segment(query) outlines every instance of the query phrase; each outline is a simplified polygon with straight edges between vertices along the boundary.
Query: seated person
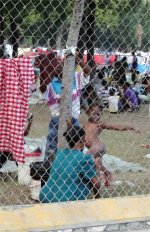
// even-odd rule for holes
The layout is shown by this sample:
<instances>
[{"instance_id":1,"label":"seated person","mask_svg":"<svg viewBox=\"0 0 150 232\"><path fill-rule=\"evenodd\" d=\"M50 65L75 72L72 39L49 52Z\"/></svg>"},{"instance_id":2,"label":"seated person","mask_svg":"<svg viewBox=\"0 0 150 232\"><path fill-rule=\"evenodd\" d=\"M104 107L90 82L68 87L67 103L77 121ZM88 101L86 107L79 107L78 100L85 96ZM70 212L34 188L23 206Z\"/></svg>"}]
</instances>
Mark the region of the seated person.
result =
<instances>
[{"instance_id":1,"label":"seated person","mask_svg":"<svg viewBox=\"0 0 150 232\"><path fill-rule=\"evenodd\" d=\"M102 81L102 87L100 89L102 97L102 100L105 107L108 107L109 105L108 96L109 98L109 91L112 87L108 85L107 81L104 79Z\"/></svg>"},{"instance_id":2,"label":"seated person","mask_svg":"<svg viewBox=\"0 0 150 232\"><path fill-rule=\"evenodd\" d=\"M57 149L56 157L52 164L50 172L50 176L47 182L41 190L40 195L40 200L42 203L57 202L73 201L78 200L82 200L86 199L90 193L91 189L91 185L99 189L100 187L100 182L97 176L96 171L95 165L93 159L91 155L85 155L82 151L84 147L84 143L85 131L81 128L77 126L73 126L68 129L64 135L69 145L70 149L66 148L67 149Z\"/></svg>"},{"instance_id":3,"label":"seated person","mask_svg":"<svg viewBox=\"0 0 150 232\"><path fill-rule=\"evenodd\" d=\"M139 109L139 105L138 98L135 92L132 88L128 82L126 82L123 86L123 94L126 100L126 105L127 103L130 111L135 111Z\"/></svg>"},{"instance_id":4,"label":"seated person","mask_svg":"<svg viewBox=\"0 0 150 232\"><path fill-rule=\"evenodd\" d=\"M141 84L137 81L134 82L133 90L139 95L145 94L144 93L144 89L142 84Z\"/></svg>"},{"instance_id":5,"label":"seated person","mask_svg":"<svg viewBox=\"0 0 150 232\"><path fill-rule=\"evenodd\" d=\"M135 92L137 95L139 104L141 104L143 102L149 102L149 97L147 95L147 85L146 88L140 83L138 82L134 82L134 87L133 88Z\"/></svg>"},{"instance_id":6,"label":"seated person","mask_svg":"<svg viewBox=\"0 0 150 232\"><path fill-rule=\"evenodd\" d=\"M120 96L117 95L115 90L113 87L111 90L110 88L108 100L109 100L109 112L112 113L117 113L119 110L119 102Z\"/></svg>"}]
</instances>

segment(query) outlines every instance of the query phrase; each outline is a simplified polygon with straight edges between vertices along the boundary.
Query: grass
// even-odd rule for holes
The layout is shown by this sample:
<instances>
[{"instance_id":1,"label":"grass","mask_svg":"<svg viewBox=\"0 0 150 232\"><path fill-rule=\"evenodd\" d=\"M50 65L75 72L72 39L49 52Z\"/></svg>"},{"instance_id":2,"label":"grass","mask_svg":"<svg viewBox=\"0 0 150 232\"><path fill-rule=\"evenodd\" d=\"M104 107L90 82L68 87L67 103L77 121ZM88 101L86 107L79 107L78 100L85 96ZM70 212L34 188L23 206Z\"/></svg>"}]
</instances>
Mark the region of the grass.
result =
<instances>
[{"instance_id":1,"label":"grass","mask_svg":"<svg viewBox=\"0 0 150 232\"><path fill-rule=\"evenodd\" d=\"M102 197L117 197L122 196L146 194L150 193L150 168L150 159L144 157L150 151L140 147L140 144L150 144L150 131L149 132L150 124L150 119L148 115L149 106L147 105L142 105L140 111L135 113L123 113L116 115L107 113L107 111L103 113L103 120L113 123L127 125L131 125L139 129L141 132L139 135L134 133L133 131L127 131L121 132L106 130L102 132L102 139L105 143L107 147L107 153L115 156L120 158L125 161L142 164L140 165L148 170L147 171L135 172L130 172L122 173L117 171L113 173L114 177L114 181L121 181L118 186L112 186L108 189L103 189L102 187L101 193ZM33 203L30 197L30 189L27 187L18 185L17 179L14 175L13 177L7 177L6 179L0 178L1 185L0 190L0 205L12 205L29 204ZM47 105L36 104L29 107L34 116L34 119L31 131L29 136L35 138L39 137L46 136L48 131L48 125L50 118L50 112ZM81 125L87 120L86 116L83 111L80 118Z\"/></svg>"}]
</instances>

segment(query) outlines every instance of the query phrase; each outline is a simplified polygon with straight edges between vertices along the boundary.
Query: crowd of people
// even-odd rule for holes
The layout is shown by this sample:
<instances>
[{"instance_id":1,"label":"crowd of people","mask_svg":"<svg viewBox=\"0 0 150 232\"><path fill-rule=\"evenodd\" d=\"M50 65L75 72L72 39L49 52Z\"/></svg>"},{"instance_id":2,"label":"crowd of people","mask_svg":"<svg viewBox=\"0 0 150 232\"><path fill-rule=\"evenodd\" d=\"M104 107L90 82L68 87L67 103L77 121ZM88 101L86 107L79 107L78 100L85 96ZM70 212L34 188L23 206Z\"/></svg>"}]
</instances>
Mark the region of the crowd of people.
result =
<instances>
[{"instance_id":1,"label":"crowd of people","mask_svg":"<svg viewBox=\"0 0 150 232\"><path fill-rule=\"evenodd\" d=\"M103 130L132 131L140 134L139 130L129 125L122 125L104 122L101 117L104 109L112 113L136 112L140 110L141 103L149 101L150 87L150 77L147 73L140 79L137 70L137 58L133 52L133 61L130 67L125 56L120 61L117 56L114 64L101 67L94 66L92 69L80 58L78 52L75 57L75 70L72 79L72 109L72 117L68 119L66 117L67 130L64 134L66 141L66 148L61 150L58 146L58 131L60 114L59 112L62 89L63 68L64 64L63 61L57 58L56 54L51 53L46 56L39 57L35 67L40 68L40 90L44 97L50 109L50 119L45 152L44 157L44 163L49 163L49 176L47 182L43 185L39 196L41 202L53 202L79 200L87 199L91 193L96 198L100 198L100 190L102 185L109 187L113 180L113 176L111 172L107 170L102 161L103 157L107 150L105 144L101 139L101 134ZM27 126L24 132L24 136L28 136L33 120L33 115L29 113ZM0 157L0 168L11 155L4 151ZM88 119L81 125L79 118L82 109L84 111ZM127 72L131 72L131 80L127 79ZM41 152L39 148L34 152ZM39 80L37 75L36 80Z\"/></svg>"},{"instance_id":2,"label":"crowd of people","mask_svg":"<svg viewBox=\"0 0 150 232\"><path fill-rule=\"evenodd\" d=\"M126 79L126 69L129 68L125 57L120 61L115 61L111 78L109 81L105 76L105 72L111 72L111 67L103 67L101 70L97 70L94 66L93 70L76 55L76 65L72 83L72 119L66 119L68 128L64 135L66 138L68 145L66 143L66 149L59 149L58 144L59 107L62 90L62 80L63 64L60 60L55 68L55 74L50 82L47 86L47 90L45 92L46 100L49 106L51 114L51 119L49 125L45 155L45 161L50 161L52 166L51 167L48 180L41 190L40 195L40 201L44 203L49 202L53 202L79 200L87 199L90 193L93 192L93 194L96 198L100 198L100 188L102 184L106 187L109 187L113 179L112 173L106 169L102 162L102 158L106 151L106 147L99 137L103 129L122 131L132 130L139 134L139 131L132 126L124 125L117 125L108 123L102 121L101 116L103 109L108 108L111 113L114 113L127 111L134 112L139 110L140 106L140 99L141 89L137 85L136 74L137 76L135 64L136 60L133 53L132 76L133 85L128 83ZM88 117L88 121L81 127L79 119L80 111L80 107L84 110ZM148 88L149 76L146 76L147 89ZM87 150L85 155L83 151L86 146ZM76 66L80 65L80 69Z\"/></svg>"},{"instance_id":3,"label":"crowd of people","mask_svg":"<svg viewBox=\"0 0 150 232\"><path fill-rule=\"evenodd\" d=\"M91 102L96 100L99 101L99 104L103 104L104 107L109 109L110 113L116 113L128 111L130 112L139 111L140 105L144 102L148 102L149 100L148 93L149 95L149 86L150 78L148 74L145 74L141 79L137 68L137 59L134 52L133 55L133 62L129 65L127 62L127 58L123 56L122 60L116 60L114 64L110 66L106 66L100 69L98 67L94 67L92 78L88 86L86 86L82 92L81 100L83 108L87 107ZM129 79L127 78L127 74L130 74L131 78Z\"/></svg>"},{"instance_id":4,"label":"crowd of people","mask_svg":"<svg viewBox=\"0 0 150 232\"><path fill-rule=\"evenodd\" d=\"M103 130L132 131L140 134L139 130L129 125L122 125L104 122L101 117L104 110L114 113L123 113L127 111L133 113L139 111L142 103L149 101L150 87L150 76L146 73L141 79L137 70L137 58L133 52L133 61L130 67L125 56L120 61L117 56L114 64L98 67L95 65L92 69L80 58L78 52L75 57L75 70L72 79L72 109L72 117L68 119L66 117L67 130L64 134L66 141L66 148L61 150L58 146L58 131L60 114L59 112L62 89L63 68L64 64L63 61L57 58L56 54L52 52L46 56L39 56L35 64L40 70L40 90L44 97L50 109L50 118L43 166L46 162L48 165L48 179L42 186L39 198L42 203L51 202L82 200L87 199L91 193L96 198L100 198L100 192L101 186L109 187L113 180L113 176L111 172L107 170L102 161L103 157L107 150L105 145L100 137ZM24 136L28 136L33 120L33 114L28 114L28 124L24 132ZM10 155L3 152L0 157L0 166L1 168ZM88 119L81 125L79 118L82 109L84 111ZM127 79L127 72L131 72L131 80ZM34 152L41 152L39 148ZM38 80L38 75L35 79Z\"/></svg>"}]
</instances>

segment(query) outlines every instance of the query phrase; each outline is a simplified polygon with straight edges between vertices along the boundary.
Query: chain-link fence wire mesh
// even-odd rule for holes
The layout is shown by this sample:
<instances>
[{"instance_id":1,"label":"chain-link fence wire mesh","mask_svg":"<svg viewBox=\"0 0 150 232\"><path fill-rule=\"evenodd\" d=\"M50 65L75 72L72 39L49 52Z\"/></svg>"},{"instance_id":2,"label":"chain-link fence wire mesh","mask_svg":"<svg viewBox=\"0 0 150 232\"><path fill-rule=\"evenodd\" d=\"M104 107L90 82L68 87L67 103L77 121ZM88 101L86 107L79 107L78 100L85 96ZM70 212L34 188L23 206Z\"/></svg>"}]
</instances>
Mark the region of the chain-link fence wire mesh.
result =
<instances>
[{"instance_id":1,"label":"chain-link fence wire mesh","mask_svg":"<svg viewBox=\"0 0 150 232\"><path fill-rule=\"evenodd\" d=\"M144 194L150 193L149 169L150 161L149 129L150 111L150 58L149 45L150 31L149 27L150 21L149 14L150 4L149 0L122 0L113 0L109 1L99 0L76 1L84 4L84 9L74 9L75 1L71 0L42 0L38 1L34 0L6 1L0 0L0 118L0 180L1 184L0 193L0 206L34 203L34 200L39 202L53 202L79 200L108 197ZM76 46L72 43L72 47L66 47L68 35L73 17L73 8L75 13L81 10L72 34L72 40L77 37ZM69 64L75 64L75 68L71 76L70 89L67 82L63 82L63 77L73 70L64 68ZM62 118L64 114L63 109L68 117ZM61 101L62 90L64 95ZM65 105L67 100L72 99Z\"/></svg>"}]
</instances>

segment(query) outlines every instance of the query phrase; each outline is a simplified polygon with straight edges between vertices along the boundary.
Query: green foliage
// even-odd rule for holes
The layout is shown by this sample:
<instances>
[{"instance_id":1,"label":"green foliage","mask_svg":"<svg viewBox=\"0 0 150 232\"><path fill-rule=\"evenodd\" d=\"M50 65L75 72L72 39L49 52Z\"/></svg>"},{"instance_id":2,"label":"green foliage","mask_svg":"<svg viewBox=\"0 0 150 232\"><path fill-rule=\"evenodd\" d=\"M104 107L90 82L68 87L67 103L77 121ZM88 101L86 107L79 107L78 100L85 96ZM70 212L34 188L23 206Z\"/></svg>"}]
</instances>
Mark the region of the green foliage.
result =
<instances>
[{"instance_id":1,"label":"green foliage","mask_svg":"<svg viewBox=\"0 0 150 232\"><path fill-rule=\"evenodd\" d=\"M30 26L42 20L42 18L41 14L36 11L37 10L31 10L33 11L29 13L31 14L29 15L25 18L24 22L26 25L30 25Z\"/></svg>"},{"instance_id":2,"label":"green foliage","mask_svg":"<svg viewBox=\"0 0 150 232\"><path fill-rule=\"evenodd\" d=\"M138 23L142 24L144 33L143 38L143 46L146 47L150 46L149 44L150 30L150 19L149 15L150 3L145 4L145 0L95 0L96 5L95 18L96 25L95 26L95 34L97 35L96 40L98 40L97 45L105 44L106 47L111 46L119 46L125 47L130 46L134 47L137 42L137 39L135 35L135 29ZM51 45L52 47L55 43L57 32L63 23L65 30L65 38L66 38L70 23L73 7L74 0L12 0L3 1L7 3L5 3L5 7L3 8L3 12L5 16L5 36L8 37L10 36L9 23L10 17L15 14L15 19L18 25L19 30L21 35L30 38L34 35L35 37L41 40L41 44L44 44L49 37ZM85 7L87 6L85 2Z\"/></svg>"},{"instance_id":3,"label":"green foliage","mask_svg":"<svg viewBox=\"0 0 150 232\"><path fill-rule=\"evenodd\" d=\"M119 20L119 16L120 12L125 10L127 8L128 4L128 0L104 0L106 1L100 0L96 0L96 6L97 4L96 11L96 24L102 28L100 29L106 29L104 28L108 27L113 29L117 24Z\"/></svg>"},{"instance_id":4,"label":"green foliage","mask_svg":"<svg viewBox=\"0 0 150 232\"><path fill-rule=\"evenodd\" d=\"M101 28L102 31L106 29L106 27L109 27L113 29L117 24L119 20L119 16L117 12L114 10L106 8L108 9L100 9L100 8L96 10L96 25Z\"/></svg>"},{"instance_id":5,"label":"green foliage","mask_svg":"<svg viewBox=\"0 0 150 232\"><path fill-rule=\"evenodd\" d=\"M150 24L150 19L149 15L150 3L145 4L145 0L104 0L106 1L100 0L96 0L97 5L96 14L96 34L101 42L98 41L97 46L103 45L105 48L110 46L119 47L126 49L131 46L132 48L136 48L137 43L137 39L135 33L137 25L140 23L142 24L144 33L142 43L142 48L146 50L149 46L150 29L148 25Z\"/></svg>"}]
</instances>

